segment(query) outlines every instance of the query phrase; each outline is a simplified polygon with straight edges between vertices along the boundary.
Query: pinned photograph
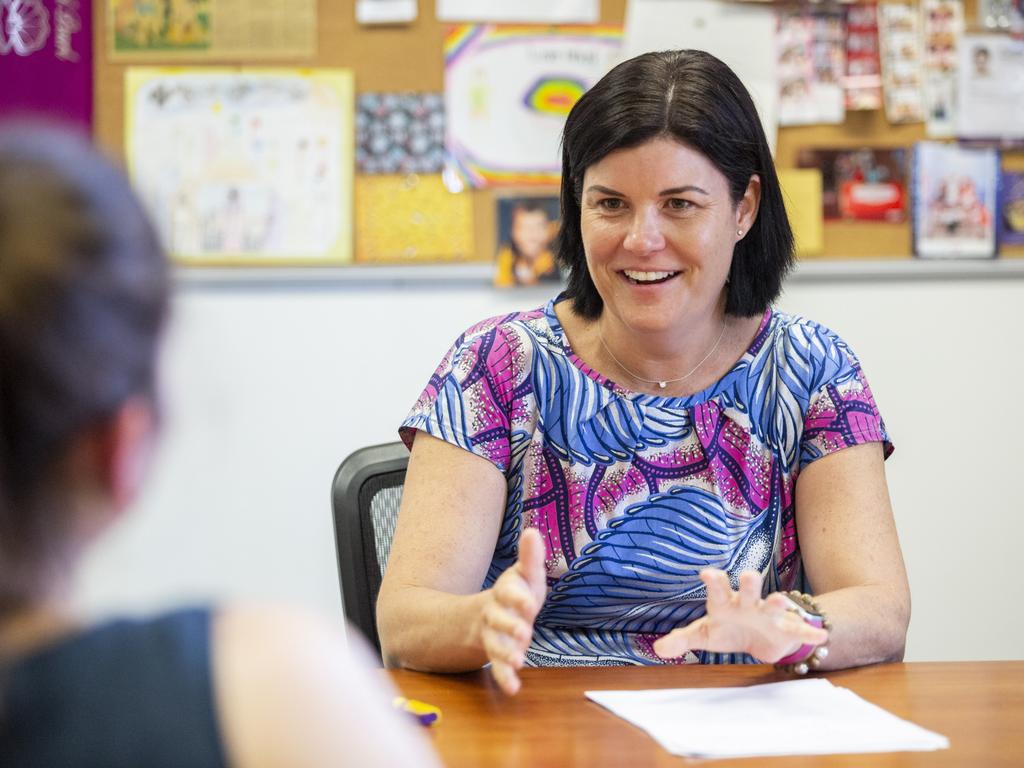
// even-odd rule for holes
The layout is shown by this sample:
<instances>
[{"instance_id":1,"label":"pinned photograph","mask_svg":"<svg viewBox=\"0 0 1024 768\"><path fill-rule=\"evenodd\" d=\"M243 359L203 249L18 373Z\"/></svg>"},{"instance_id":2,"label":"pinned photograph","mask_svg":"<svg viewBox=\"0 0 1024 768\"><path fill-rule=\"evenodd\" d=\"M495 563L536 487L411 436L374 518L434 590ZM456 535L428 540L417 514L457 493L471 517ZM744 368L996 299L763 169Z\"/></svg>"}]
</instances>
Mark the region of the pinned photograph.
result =
<instances>
[{"instance_id":1,"label":"pinned photograph","mask_svg":"<svg viewBox=\"0 0 1024 768\"><path fill-rule=\"evenodd\" d=\"M906 151L899 148L861 148L857 149L805 149L798 152L797 165L802 168L819 168L822 175L822 201L825 220L845 219L901 222L906 220Z\"/></svg>"},{"instance_id":2,"label":"pinned photograph","mask_svg":"<svg viewBox=\"0 0 1024 768\"><path fill-rule=\"evenodd\" d=\"M957 91L958 102L956 134L959 138L976 139L1024 139L1024 40L1017 40L1008 35L965 35L958 50Z\"/></svg>"},{"instance_id":3,"label":"pinned photograph","mask_svg":"<svg viewBox=\"0 0 1024 768\"><path fill-rule=\"evenodd\" d=\"M955 112L957 103L956 90L958 54L957 50L964 31L963 6L959 0L923 0L921 10L924 50L924 98L926 122L926 135L930 138L946 138L955 136L956 123Z\"/></svg>"},{"instance_id":4,"label":"pinned photograph","mask_svg":"<svg viewBox=\"0 0 1024 768\"><path fill-rule=\"evenodd\" d=\"M779 95L779 125L791 125L821 123L841 124L845 117L844 95L842 85L845 67L845 29L842 15L789 10L779 13L776 42L778 52L777 71L780 86Z\"/></svg>"},{"instance_id":5,"label":"pinned photograph","mask_svg":"<svg viewBox=\"0 0 1024 768\"><path fill-rule=\"evenodd\" d=\"M872 3L851 5L847 9L846 60L847 68L845 81L847 110L875 110L882 106L882 87L880 54L879 50L877 6Z\"/></svg>"},{"instance_id":6,"label":"pinned photograph","mask_svg":"<svg viewBox=\"0 0 1024 768\"><path fill-rule=\"evenodd\" d=\"M991 149L971 149L943 143L921 142L915 146L913 186L914 206L914 249L917 256L925 258L982 258L996 256L996 212L999 171L999 153Z\"/></svg>"},{"instance_id":7,"label":"pinned photograph","mask_svg":"<svg viewBox=\"0 0 1024 768\"><path fill-rule=\"evenodd\" d=\"M560 215L558 196L522 196L497 199L498 239L494 284L499 287L529 286L544 282L557 282L561 277L552 251L553 241L558 230Z\"/></svg>"}]
</instances>

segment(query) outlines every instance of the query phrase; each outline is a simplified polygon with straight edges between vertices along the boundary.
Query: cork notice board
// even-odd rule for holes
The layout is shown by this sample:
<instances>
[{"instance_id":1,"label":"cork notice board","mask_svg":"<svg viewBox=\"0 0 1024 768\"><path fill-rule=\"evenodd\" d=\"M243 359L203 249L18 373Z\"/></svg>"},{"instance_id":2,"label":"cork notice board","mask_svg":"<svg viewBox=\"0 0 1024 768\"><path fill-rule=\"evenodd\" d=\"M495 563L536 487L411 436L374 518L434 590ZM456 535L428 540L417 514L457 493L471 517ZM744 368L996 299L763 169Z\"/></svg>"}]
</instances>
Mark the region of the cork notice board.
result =
<instances>
[{"instance_id":1,"label":"cork notice board","mask_svg":"<svg viewBox=\"0 0 1024 768\"><path fill-rule=\"evenodd\" d=\"M420 0L418 20L408 25L367 27L355 23L355 0L319 0L317 8L316 52L314 59L274 60L274 66L350 68L354 71L356 93L397 91L438 92L444 88L443 47L446 25L436 20L433 0ZM889 125L881 111L847 113L845 124L780 128L775 159L780 168L795 168L797 152L803 148L823 147L894 146L908 147L925 138L923 124ZM93 5L94 18L95 104L94 130L98 141L117 156L123 156L124 77L126 65L111 61L107 53L107 1L97 0ZM824 225L822 258L903 259L912 253L910 223L828 222ZM475 256L483 261L492 259L495 240L495 190L485 189L465 193L472 196ZM626 0L602 0L601 24L621 24L625 18ZM1005 153L1003 159L1004 168L1024 171L1024 152ZM265 62L238 59L204 60L195 64L257 66ZM964 5L968 31L975 25L977 1L967 0ZM1024 257L1024 246L1003 247L1001 257Z\"/></svg>"}]
</instances>

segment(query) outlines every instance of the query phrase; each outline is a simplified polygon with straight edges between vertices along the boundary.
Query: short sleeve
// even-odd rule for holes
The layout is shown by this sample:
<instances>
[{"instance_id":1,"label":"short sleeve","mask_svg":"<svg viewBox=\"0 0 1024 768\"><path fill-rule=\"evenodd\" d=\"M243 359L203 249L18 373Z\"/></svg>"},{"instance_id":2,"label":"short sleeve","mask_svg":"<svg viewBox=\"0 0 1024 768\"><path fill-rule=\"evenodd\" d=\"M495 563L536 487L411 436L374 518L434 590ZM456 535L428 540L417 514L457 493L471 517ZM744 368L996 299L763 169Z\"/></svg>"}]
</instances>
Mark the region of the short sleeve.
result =
<instances>
[{"instance_id":1,"label":"short sleeve","mask_svg":"<svg viewBox=\"0 0 1024 768\"><path fill-rule=\"evenodd\" d=\"M446 354L399 430L400 437L410 449L418 429L490 461L503 473L508 469L510 460L510 412L516 377L514 358L504 330L500 325L462 335Z\"/></svg>"},{"instance_id":2,"label":"short sleeve","mask_svg":"<svg viewBox=\"0 0 1024 768\"><path fill-rule=\"evenodd\" d=\"M804 420L800 449L800 468L822 457L847 447L870 442L882 442L885 459L893 452L894 448L866 378L856 357L845 343L831 334L822 341L833 346L828 356L838 364L829 366L829 375L811 392Z\"/></svg>"}]
</instances>

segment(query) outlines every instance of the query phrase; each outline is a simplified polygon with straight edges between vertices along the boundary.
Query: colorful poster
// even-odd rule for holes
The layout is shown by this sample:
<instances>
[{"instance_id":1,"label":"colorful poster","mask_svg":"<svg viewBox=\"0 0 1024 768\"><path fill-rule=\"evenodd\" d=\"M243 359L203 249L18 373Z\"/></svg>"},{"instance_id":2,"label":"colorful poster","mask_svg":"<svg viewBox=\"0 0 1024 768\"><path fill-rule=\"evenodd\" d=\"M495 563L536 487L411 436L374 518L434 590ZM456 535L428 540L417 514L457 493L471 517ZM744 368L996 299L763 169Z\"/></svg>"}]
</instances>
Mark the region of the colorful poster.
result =
<instances>
[{"instance_id":1,"label":"colorful poster","mask_svg":"<svg viewBox=\"0 0 1024 768\"><path fill-rule=\"evenodd\" d=\"M0 0L0 116L27 114L59 119L92 128L92 19L91 0Z\"/></svg>"},{"instance_id":2,"label":"colorful poster","mask_svg":"<svg viewBox=\"0 0 1024 768\"><path fill-rule=\"evenodd\" d=\"M874 220L901 222L906 219L906 152L900 148L858 148L854 149L805 149L798 152L797 165L803 168L816 168L821 170L823 211L826 219Z\"/></svg>"},{"instance_id":3,"label":"colorful poster","mask_svg":"<svg viewBox=\"0 0 1024 768\"><path fill-rule=\"evenodd\" d=\"M130 173L171 253L183 264L342 264L351 260L353 101L353 74L348 70L200 69L132 68L126 72L125 145Z\"/></svg>"},{"instance_id":4,"label":"colorful poster","mask_svg":"<svg viewBox=\"0 0 1024 768\"><path fill-rule=\"evenodd\" d=\"M577 99L604 74L620 43L622 31L617 27L542 27L478 25L453 26L445 40L445 99L447 168L446 181L454 191L466 184L476 187L513 184L557 183L560 172L559 140L565 117Z\"/></svg>"},{"instance_id":5,"label":"colorful poster","mask_svg":"<svg viewBox=\"0 0 1024 768\"><path fill-rule=\"evenodd\" d=\"M1024 137L1024 40L1005 35L965 35L959 48L957 128L957 136L967 138L1005 138L1012 139Z\"/></svg>"},{"instance_id":6,"label":"colorful poster","mask_svg":"<svg viewBox=\"0 0 1024 768\"><path fill-rule=\"evenodd\" d=\"M316 0L106 0L108 4L107 21L110 58L115 61L135 61L202 60L230 58L310 58L316 53Z\"/></svg>"},{"instance_id":7,"label":"colorful poster","mask_svg":"<svg viewBox=\"0 0 1024 768\"><path fill-rule=\"evenodd\" d=\"M922 57L918 9L908 5L896 4L879 5L879 35L882 67L885 111L887 120L893 124L924 121Z\"/></svg>"},{"instance_id":8,"label":"colorful poster","mask_svg":"<svg viewBox=\"0 0 1024 768\"><path fill-rule=\"evenodd\" d=\"M1001 214L1000 241L1005 244L1018 245L1024 245L1024 172L1003 172L1001 184L1002 188L1000 210Z\"/></svg>"},{"instance_id":9,"label":"colorful poster","mask_svg":"<svg viewBox=\"0 0 1024 768\"><path fill-rule=\"evenodd\" d=\"M913 185L914 212L913 221L915 255L924 258L981 258L996 256L997 189L999 178L999 153L991 149L970 149L942 143L921 142L915 145Z\"/></svg>"},{"instance_id":10,"label":"colorful poster","mask_svg":"<svg viewBox=\"0 0 1024 768\"><path fill-rule=\"evenodd\" d=\"M924 92L926 119L926 135L936 138L947 138L955 135L955 124L957 51L963 31L963 5L961 0L923 0L921 11L923 20L925 77Z\"/></svg>"},{"instance_id":11,"label":"colorful poster","mask_svg":"<svg viewBox=\"0 0 1024 768\"><path fill-rule=\"evenodd\" d=\"M558 230L560 215L560 204L557 195L545 196L522 196L497 199L498 241L496 245L496 266L494 284L499 287L530 286L545 282L558 282L560 275L553 252L553 242Z\"/></svg>"},{"instance_id":12,"label":"colorful poster","mask_svg":"<svg viewBox=\"0 0 1024 768\"><path fill-rule=\"evenodd\" d=\"M599 0L514 0L437 0L436 15L439 20L453 22L483 22L549 24L596 24L599 20Z\"/></svg>"},{"instance_id":13,"label":"colorful poster","mask_svg":"<svg viewBox=\"0 0 1024 768\"><path fill-rule=\"evenodd\" d=\"M878 34L877 5L873 3L853 5L847 9L847 71L844 83L846 90L846 109L851 110L873 110L882 107L881 74Z\"/></svg>"},{"instance_id":14,"label":"colorful poster","mask_svg":"<svg viewBox=\"0 0 1024 768\"><path fill-rule=\"evenodd\" d=\"M383 174L412 173L441 173L444 163L444 96L439 93L407 93L364 93L357 96L356 113L356 165L358 173Z\"/></svg>"},{"instance_id":15,"label":"colorful poster","mask_svg":"<svg viewBox=\"0 0 1024 768\"><path fill-rule=\"evenodd\" d=\"M779 81L779 125L792 125L822 123L841 124L845 118L842 80L845 70L845 24L842 14L815 13L800 11L779 11L776 39L778 50L777 70Z\"/></svg>"},{"instance_id":16,"label":"colorful poster","mask_svg":"<svg viewBox=\"0 0 1024 768\"><path fill-rule=\"evenodd\" d=\"M439 175L391 175L357 176L355 182L355 211L356 261L360 263L421 263L475 260L472 196L467 193L453 194L446 189Z\"/></svg>"}]
</instances>

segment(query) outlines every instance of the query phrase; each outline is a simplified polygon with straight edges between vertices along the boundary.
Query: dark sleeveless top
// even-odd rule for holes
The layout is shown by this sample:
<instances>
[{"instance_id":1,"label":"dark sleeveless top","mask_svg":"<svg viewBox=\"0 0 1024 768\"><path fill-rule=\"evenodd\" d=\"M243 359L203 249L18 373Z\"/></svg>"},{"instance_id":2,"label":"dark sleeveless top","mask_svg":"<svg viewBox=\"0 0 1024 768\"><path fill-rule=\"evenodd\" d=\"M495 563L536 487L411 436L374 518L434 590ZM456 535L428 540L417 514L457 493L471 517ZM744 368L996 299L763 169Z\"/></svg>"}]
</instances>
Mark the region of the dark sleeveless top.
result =
<instances>
[{"instance_id":1,"label":"dark sleeveless top","mask_svg":"<svg viewBox=\"0 0 1024 768\"><path fill-rule=\"evenodd\" d=\"M223 768L227 764L217 724L211 679L210 648L211 612L206 609L186 609L148 620L116 620L80 633L0 667L0 766L24 768L141 768Z\"/></svg>"}]
</instances>

